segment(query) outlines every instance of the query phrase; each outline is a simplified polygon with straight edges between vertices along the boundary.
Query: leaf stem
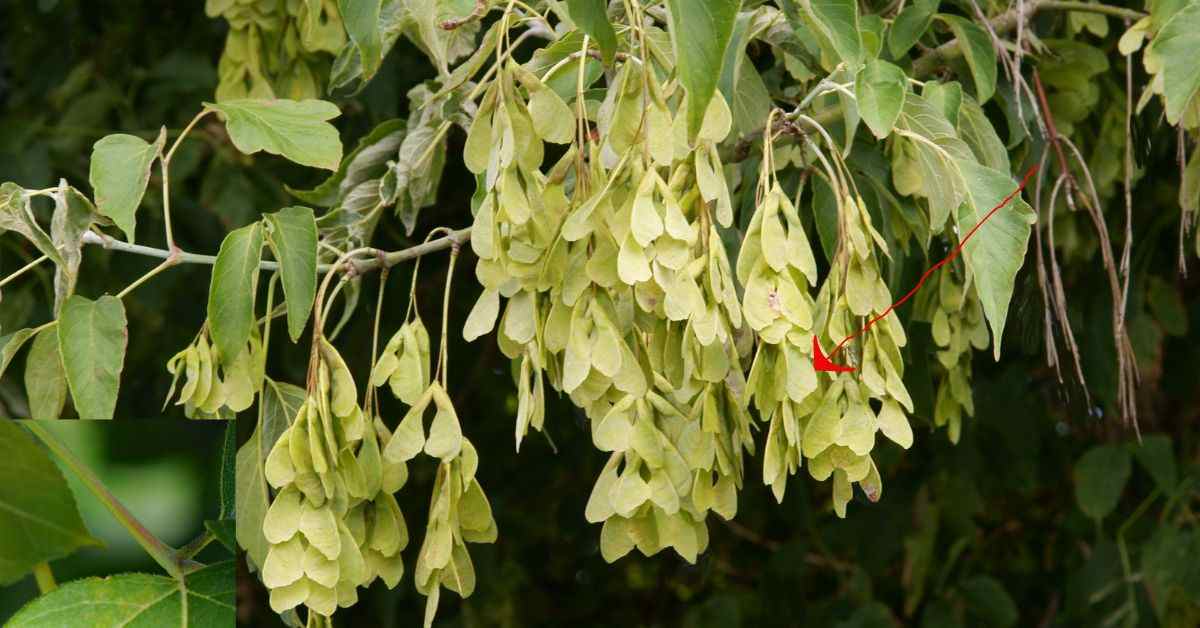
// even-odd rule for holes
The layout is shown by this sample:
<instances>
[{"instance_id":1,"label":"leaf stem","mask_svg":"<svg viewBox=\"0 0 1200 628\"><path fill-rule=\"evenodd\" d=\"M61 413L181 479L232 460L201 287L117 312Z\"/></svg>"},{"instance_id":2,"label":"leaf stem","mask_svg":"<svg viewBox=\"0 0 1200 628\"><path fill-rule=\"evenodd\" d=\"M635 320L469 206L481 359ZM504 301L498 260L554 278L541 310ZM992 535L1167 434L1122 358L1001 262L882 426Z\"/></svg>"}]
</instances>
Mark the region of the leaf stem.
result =
<instances>
[{"instance_id":1,"label":"leaf stem","mask_svg":"<svg viewBox=\"0 0 1200 628\"><path fill-rule=\"evenodd\" d=\"M44 426L34 421L24 422L25 426L49 448L84 484L155 561L171 576L178 579L182 578L181 564L175 551L152 534L107 488L99 478Z\"/></svg>"},{"instance_id":2,"label":"leaf stem","mask_svg":"<svg viewBox=\"0 0 1200 628\"><path fill-rule=\"evenodd\" d=\"M119 300L153 277L167 269L177 264L178 258L170 255L166 260L156 266L122 290L116 296Z\"/></svg>"},{"instance_id":3,"label":"leaf stem","mask_svg":"<svg viewBox=\"0 0 1200 628\"><path fill-rule=\"evenodd\" d=\"M175 151L193 128L202 118L212 112L213 110L206 108L198 113L180 133L164 157L164 162L169 162Z\"/></svg>"},{"instance_id":4,"label":"leaf stem","mask_svg":"<svg viewBox=\"0 0 1200 628\"><path fill-rule=\"evenodd\" d=\"M0 288L14 280L26 272L34 268L49 258L45 254L36 259L4 278L0 280Z\"/></svg>"},{"instance_id":5,"label":"leaf stem","mask_svg":"<svg viewBox=\"0 0 1200 628\"><path fill-rule=\"evenodd\" d=\"M211 532L206 529L198 536L187 544L177 550L176 555L181 560L191 559L198 554L216 538Z\"/></svg>"},{"instance_id":6,"label":"leaf stem","mask_svg":"<svg viewBox=\"0 0 1200 628\"><path fill-rule=\"evenodd\" d=\"M163 212L165 227L165 236L168 250L174 252L177 248L173 239L172 224L170 214L169 173L169 164L175 151L196 124L206 115L212 111L206 108L195 116L181 132L165 155L161 155L160 164L162 179ZM164 127L163 134L166 131Z\"/></svg>"},{"instance_id":7,"label":"leaf stem","mask_svg":"<svg viewBox=\"0 0 1200 628\"><path fill-rule=\"evenodd\" d=\"M456 262L460 252L460 245L456 243L452 247L448 266L443 298L441 335L440 333L440 349L438 365L442 380L443 389L448 387L448 353L447 349L449 301Z\"/></svg>"},{"instance_id":8,"label":"leaf stem","mask_svg":"<svg viewBox=\"0 0 1200 628\"><path fill-rule=\"evenodd\" d=\"M33 571L38 586L39 592L44 595L55 590L58 586L51 568L48 562L43 562L36 564Z\"/></svg>"}]
</instances>

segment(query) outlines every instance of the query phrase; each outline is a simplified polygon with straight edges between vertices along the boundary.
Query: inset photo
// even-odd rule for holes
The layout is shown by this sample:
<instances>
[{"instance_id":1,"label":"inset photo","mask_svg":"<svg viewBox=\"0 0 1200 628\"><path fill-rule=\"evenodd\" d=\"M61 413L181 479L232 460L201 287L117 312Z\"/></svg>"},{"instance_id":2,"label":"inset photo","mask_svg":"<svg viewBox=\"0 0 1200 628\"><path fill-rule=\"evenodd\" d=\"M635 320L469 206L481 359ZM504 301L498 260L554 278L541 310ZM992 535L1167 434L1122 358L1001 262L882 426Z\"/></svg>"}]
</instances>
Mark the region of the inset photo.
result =
<instances>
[{"instance_id":1,"label":"inset photo","mask_svg":"<svg viewBox=\"0 0 1200 628\"><path fill-rule=\"evenodd\" d=\"M0 624L8 628L103 628L131 626L206 628L234 625L234 512L232 422L133 421L129 422L76 422L0 421Z\"/></svg>"}]
</instances>

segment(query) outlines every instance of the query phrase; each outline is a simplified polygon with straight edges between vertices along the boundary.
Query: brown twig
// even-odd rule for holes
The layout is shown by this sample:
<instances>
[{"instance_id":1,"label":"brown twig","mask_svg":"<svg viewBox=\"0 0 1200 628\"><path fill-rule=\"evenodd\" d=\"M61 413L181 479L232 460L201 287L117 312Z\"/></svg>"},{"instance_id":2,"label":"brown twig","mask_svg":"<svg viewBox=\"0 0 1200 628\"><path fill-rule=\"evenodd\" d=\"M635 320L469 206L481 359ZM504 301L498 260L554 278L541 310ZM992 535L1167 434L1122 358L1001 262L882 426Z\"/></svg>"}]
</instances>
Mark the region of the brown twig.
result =
<instances>
[{"instance_id":1,"label":"brown twig","mask_svg":"<svg viewBox=\"0 0 1200 628\"><path fill-rule=\"evenodd\" d=\"M487 0L476 0L475 6L470 14L461 18L446 20L440 23L439 27L444 30L451 31L456 29L468 23L479 19L486 14L488 6Z\"/></svg>"},{"instance_id":2,"label":"brown twig","mask_svg":"<svg viewBox=\"0 0 1200 628\"><path fill-rule=\"evenodd\" d=\"M1122 284L1117 275L1117 265L1113 257L1111 242L1094 183L1081 153L1069 139L1058 134L1039 74L1034 70L1033 77L1048 141L1056 155L1061 179L1067 186L1065 197L1073 211L1076 207L1076 198L1092 220L1099 242L1103 265L1107 275L1112 299L1112 331L1117 360L1118 379L1117 404L1125 422L1131 423L1140 441L1140 429L1137 422L1136 385L1138 378L1136 360L1125 324L1125 302ZM1087 181L1089 194L1083 194L1068 162L1064 145L1070 148ZM1051 252L1053 260L1053 240L1051 240ZM1057 267L1053 275L1058 280ZM1056 292L1064 295L1056 285Z\"/></svg>"}]
</instances>

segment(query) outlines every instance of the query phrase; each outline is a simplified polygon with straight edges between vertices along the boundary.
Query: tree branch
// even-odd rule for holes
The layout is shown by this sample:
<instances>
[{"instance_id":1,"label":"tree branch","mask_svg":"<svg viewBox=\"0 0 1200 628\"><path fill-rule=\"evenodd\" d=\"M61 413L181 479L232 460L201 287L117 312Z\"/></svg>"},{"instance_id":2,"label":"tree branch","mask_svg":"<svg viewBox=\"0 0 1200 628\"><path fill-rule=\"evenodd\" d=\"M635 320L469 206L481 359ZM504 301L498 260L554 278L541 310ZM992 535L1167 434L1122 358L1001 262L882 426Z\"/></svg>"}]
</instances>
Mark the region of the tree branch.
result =
<instances>
[{"instance_id":1,"label":"tree branch","mask_svg":"<svg viewBox=\"0 0 1200 628\"><path fill-rule=\"evenodd\" d=\"M1027 0L1025 11L1026 16L1031 16L1040 11L1051 10L1087 12L1134 20L1146 17L1145 13L1121 7L1070 0ZM953 39L938 46L914 60L912 68L913 78L924 79L934 75L940 66L952 59L962 56L963 52L959 40ZM755 132L744 134L725 157L731 162L739 162L745 159L751 146L762 134L762 128ZM1007 32L1016 28L1020 17L1018 8L1014 7L989 21L992 32L997 34ZM814 117L822 126L834 122L843 115L836 107L815 112ZM810 102L811 98L806 98L798 108L802 108ZM810 97L818 94L815 88Z\"/></svg>"},{"instance_id":2,"label":"tree branch","mask_svg":"<svg viewBox=\"0 0 1200 628\"><path fill-rule=\"evenodd\" d=\"M428 254L447 249L456 244L460 246L470 240L470 227L450 232L447 236L405 249L384 253L376 258L369 260L347 262L354 272L361 273L376 270L382 267L387 267ZM163 249L123 242L93 231L84 232L82 240L84 244L99 245L106 249L162 259L168 259L171 255L170 251ZM176 263L212 265L216 262L216 256L179 251L176 254ZM261 261L259 269L273 271L278 269L278 263L273 261ZM334 269L334 264L320 264L317 268L318 272L327 272Z\"/></svg>"},{"instance_id":3,"label":"tree branch","mask_svg":"<svg viewBox=\"0 0 1200 628\"><path fill-rule=\"evenodd\" d=\"M1116 17L1137 20L1143 18L1146 14L1135 10L1101 4L1096 4L1071 0L1031 0L1026 4L1025 13L1030 16L1043 10L1055 10L1097 13ZM942 63L962 55L961 44L955 39L942 44L915 60L913 64L913 74L917 79L931 76ZM996 33L1007 32L1017 27L1019 16L1018 9L1015 7L990 20L991 27Z\"/></svg>"}]
</instances>

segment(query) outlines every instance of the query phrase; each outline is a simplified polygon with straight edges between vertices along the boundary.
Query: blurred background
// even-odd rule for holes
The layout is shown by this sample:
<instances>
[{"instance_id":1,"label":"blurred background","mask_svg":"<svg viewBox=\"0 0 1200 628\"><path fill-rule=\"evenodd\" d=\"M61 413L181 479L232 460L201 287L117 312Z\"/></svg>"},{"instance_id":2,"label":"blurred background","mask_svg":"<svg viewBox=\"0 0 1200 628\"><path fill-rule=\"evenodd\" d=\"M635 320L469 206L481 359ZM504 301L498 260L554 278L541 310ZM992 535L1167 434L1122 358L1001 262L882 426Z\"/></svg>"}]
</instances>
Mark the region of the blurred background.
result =
<instances>
[{"instance_id":1,"label":"blurred background","mask_svg":"<svg viewBox=\"0 0 1200 628\"><path fill-rule=\"evenodd\" d=\"M63 442L153 534L173 548L187 544L204 530L204 520L219 518L220 459L224 424L213 422L157 421L150 422L66 421L45 423L47 429ZM70 470L51 453L71 488L88 531L104 545L84 548L67 557L49 563L59 584L75 579L137 571L163 575L161 569ZM32 575L8 587L0 588L0 624L39 594ZM228 558L228 551L213 542L196 559L205 563Z\"/></svg>"},{"instance_id":2,"label":"blurred background","mask_svg":"<svg viewBox=\"0 0 1200 628\"><path fill-rule=\"evenodd\" d=\"M1152 310L1131 302L1131 326L1143 373L1142 447L1109 409L1115 377L1104 290L1072 291L1072 311L1095 406L1086 407L1080 389L1060 385L1041 357L1041 301L1028 267L1018 279L1002 364L980 353L974 365L977 418L967 421L957 447L931 428L929 374L916 363L907 374L918 405L911 451L883 444L877 460L885 482L882 500L872 505L857 495L844 521L832 515L828 484L815 484L802 470L779 505L761 484L759 459L751 463L734 522L709 517L710 548L691 566L669 552L647 559L635 553L610 566L599 557L597 527L583 520L584 505L605 457L592 446L585 418L565 399L548 399L546 433L528 436L519 456L512 450L515 394L508 365L490 336L466 346L453 331L450 338L451 392L466 434L481 452L480 477L501 530L496 545L470 547L479 582L473 598L443 595L437 626L942 626L1094 626L1122 624L1200 626L1200 534L1197 530L1200 393L1194 365L1200 363L1198 273L1179 284L1184 298ZM162 124L177 131L213 96L226 24L204 16L202 2L43 0L0 5L0 179L43 188L63 177L86 191L89 146L105 134L119 131L151 138ZM245 157L233 150L219 125L204 124L171 163L176 238L185 250L213 254L225 233L293 202L282 187L311 188L324 174L268 156ZM118 417L156 417L170 381L164 362L189 342L203 321L209 268L183 265L152 280L127 300L130 338ZM377 584L334 618L337 626L413 626L421 619L425 600L412 589L411 570L423 533L434 468L420 458L399 498L413 539L404 553L407 575L393 592ZM400 41L366 91L338 102L344 114L336 120L347 148L380 121L408 115L407 90L434 75L425 57L408 41ZM1174 226L1153 216L1177 212L1176 187L1150 179L1138 192L1138 261L1174 282ZM457 159L449 158L435 207L422 210L414 235L423 237L434 226L466 227L473 181ZM90 297L118 289L150 268L154 261L88 247L78 291ZM46 272L5 287L0 330L48 321L52 276ZM377 277L364 280L358 311L336 342L360 381L367 372ZM423 262L417 290L422 315L436 342L446 258L434 256ZM240 626L279 626L265 591L242 567L238 597ZM280 381L303 383L308 348L274 334L267 372ZM460 328L478 293L469 251L459 260L450 329ZM380 333L389 336L402 321L411 264L392 271ZM137 242L162 247L161 200L153 181L139 216ZM0 274L37 256L17 238L0 238ZM1099 520L1084 515L1078 500L1096 487L1114 494L1112 511ZM1151 172L1176 172L1173 144L1156 136L1145 167ZM387 217L376 232L375 246L394 250L410 244L398 220ZM184 438L150 439L133 430L126 452L195 446ZM0 383L0 411L21 402L16 366ZM1098 285L1099 272L1081 262L1067 286ZM928 326L910 323L913 352L930 351ZM394 427L403 410L384 394L384 419ZM450 133L448 155L460 154L464 134ZM238 436L248 438L253 422L242 420Z\"/></svg>"}]
</instances>

